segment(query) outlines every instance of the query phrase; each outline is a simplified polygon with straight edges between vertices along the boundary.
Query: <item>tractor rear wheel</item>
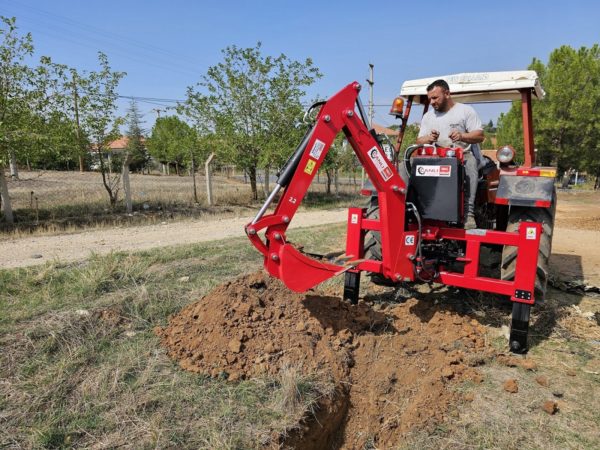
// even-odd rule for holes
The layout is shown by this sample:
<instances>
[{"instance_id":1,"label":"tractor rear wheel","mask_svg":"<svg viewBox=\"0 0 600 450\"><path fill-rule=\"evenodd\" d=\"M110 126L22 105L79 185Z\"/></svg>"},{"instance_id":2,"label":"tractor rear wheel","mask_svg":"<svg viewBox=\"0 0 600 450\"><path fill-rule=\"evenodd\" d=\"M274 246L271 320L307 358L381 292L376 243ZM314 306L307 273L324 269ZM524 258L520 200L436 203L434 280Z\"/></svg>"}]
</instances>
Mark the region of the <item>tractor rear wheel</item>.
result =
<instances>
[{"instance_id":1,"label":"tractor rear wheel","mask_svg":"<svg viewBox=\"0 0 600 450\"><path fill-rule=\"evenodd\" d=\"M534 294L536 301L543 301L546 292L549 270L549 260L551 252L556 200L556 194L554 193L551 208L519 207L512 207L508 219L506 231L511 232L517 232L521 222L537 222L542 223L542 232L538 254L538 258ZM502 253L501 279L506 280L513 280L515 275L517 252L517 247L505 246Z\"/></svg>"},{"instance_id":2,"label":"tractor rear wheel","mask_svg":"<svg viewBox=\"0 0 600 450\"><path fill-rule=\"evenodd\" d=\"M364 256L366 259L370 259L378 261L382 261L382 255L381 234L377 231L368 231L365 236L364 252ZM379 213L378 196L372 196L367 207L366 218L369 219L379 219ZM381 274L372 272L367 274L375 285L389 286L394 286L396 283L388 279Z\"/></svg>"}]
</instances>

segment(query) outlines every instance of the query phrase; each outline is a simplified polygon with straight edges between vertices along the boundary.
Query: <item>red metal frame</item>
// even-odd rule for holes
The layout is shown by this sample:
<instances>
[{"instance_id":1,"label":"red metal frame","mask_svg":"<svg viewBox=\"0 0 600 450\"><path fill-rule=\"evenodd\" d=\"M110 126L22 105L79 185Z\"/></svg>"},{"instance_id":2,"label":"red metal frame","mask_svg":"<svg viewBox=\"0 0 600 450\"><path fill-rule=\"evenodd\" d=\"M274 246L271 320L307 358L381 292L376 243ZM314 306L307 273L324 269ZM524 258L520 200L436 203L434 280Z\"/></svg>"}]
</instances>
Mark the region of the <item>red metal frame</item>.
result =
<instances>
[{"instance_id":1,"label":"red metal frame","mask_svg":"<svg viewBox=\"0 0 600 450\"><path fill-rule=\"evenodd\" d=\"M355 82L348 85L328 100L321 108L311 135L293 177L281 196L274 212L246 226L246 231L251 241L264 256L264 264L270 274L280 279L292 290L305 291L334 276L350 270L380 273L390 280L415 281L415 264L419 239L417 229L406 229L405 211L406 201L406 185L375 139L354 110L361 85ZM317 260L302 253L286 240L285 232L336 136L343 131L378 193L380 220L367 219L365 208L349 208L346 251L351 265L342 266ZM457 273L441 268L435 280L445 284L507 295L514 301L531 304L535 301L533 297L541 224L524 222L516 233L487 230L466 231L458 228L447 228L425 222L420 238L424 241L451 240L465 241L466 245L464 273ZM479 251L481 244L513 245L518 247L516 276L514 281L506 281L479 276ZM369 230L380 231L382 246L382 261L363 260L364 235ZM258 234L265 229L264 243ZM529 298L522 298L522 292L529 293Z\"/></svg>"},{"instance_id":2,"label":"red metal frame","mask_svg":"<svg viewBox=\"0 0 600 450\"><path fill-rule=\"evenodd\" d=\"M530 89L521 90L523 127L524 147L524 163L523 167L532 167L535 163L535 156L533 132L532 107L532 98Z\"/></svg>"}]
</instances>

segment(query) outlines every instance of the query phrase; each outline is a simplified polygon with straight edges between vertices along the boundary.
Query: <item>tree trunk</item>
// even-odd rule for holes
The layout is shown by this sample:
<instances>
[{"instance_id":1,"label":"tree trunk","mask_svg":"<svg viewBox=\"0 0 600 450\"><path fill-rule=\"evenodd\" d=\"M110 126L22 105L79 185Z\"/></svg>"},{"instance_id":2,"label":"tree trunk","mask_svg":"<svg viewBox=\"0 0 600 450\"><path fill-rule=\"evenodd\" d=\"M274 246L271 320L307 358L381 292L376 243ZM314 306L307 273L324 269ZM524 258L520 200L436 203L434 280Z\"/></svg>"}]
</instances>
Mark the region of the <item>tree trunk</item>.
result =
<instances>
[{"instance_id":1,"label":"tree trunk","mask_svg":"<svg viewBox=\"0 0 600 450\"><path fill-rule=\"evenodd\" d=\"M326 169L327 182L326 183L326 194L330 195L331 193L332 176L331 169Z\"/></svg>"},{"instance_id":2,"label":"tree trunk","mask_svg":"<svg viewBox=\"0 0 600 450\"><path fill-rule=\"evenodd\" d=\"M12 224L14 223L14 218L10 199L8 189L8 187L5 175L5 167L0 165L0 196L2 209L6 222Z\"/></svg>"},{"instance_id":3,"label":"tree trunk","mask_svg":"<svg viewBox=\"0 0 600 450\"><path fill-rule=\"evenodd\" d=\"M264 172L264 193L267 198L270 192L270 181L269 179L270 175L269 170L269 166L266 166Z\"/></svg>"},{"instance_id":4,"label":"tree trunk","mask_svg":"<svg viewBox=\"0 0 600 450\"><path fill-rule=\"evenodd\" d=\"M109 175L112 175L112 159L111 152L108 152L107 156L108 160L108 171Z\"/></svg>"},{"instance_id":5,"label":"tree trunk","mask_svg":"<svg viewBox=\"0 0 600 450\"><path fill-rule=\"evenodd\" d=\"M252 194L253 200L258 200L257 183L257 174L256 167L252 167L248 169L248 176L250 180Z\"/></svg>"},{"instance_id":6,"label":"tree trunk","mask_svg":"<svg viewBox=\"0 0 600 450\"><path fill-rule=\"evenodd\" d=\"M126 211L128 214L132 214L132 199L130 183L129 174L130 155L127 153L124 158L122 169L122 178Z\"/></svg>"},{"instance_id":7,"label":"tree trunk","mask_svg":"<svg viewBox=\"0 0 600 450\"><path fill-rule=\"evenodd\" d=\"M176 174L177 176L181 176L180 175L179 163L177 162L175 162Z\"/></svg>"},{"instance_id":8,"label":"tree trunk","mask_svg":"<svg viewBox=\"0 0 600 450\"><path fill-rule=\"evenodd\" d=\"M334 172L334 181L335 195L338 196L339 196L339 174L338 169L335 169Z\"/></svg>"},{"instance_id":9,"label":"tree trunk","mask_svg":"<svg viewBox=\"0 0 600 450\"><path fill-rule=\"evenodd\" d=\"M79 155L79 168L81 173L83 173L85 170L84 158L83 155Z\"/></svg>"},{"instance_id":10,"label":"tree trunk","mask_svg":"<svg viewBox=\"0 0 600 450\"><path fill-rule=\"evenodd\" d=\"M10 150L9 151L9 160L10 172L11 178L16 181L19 177L18 176L18 169L17 164L16 155L13 149L12 149Z\"/></svg>"}]
</instances>

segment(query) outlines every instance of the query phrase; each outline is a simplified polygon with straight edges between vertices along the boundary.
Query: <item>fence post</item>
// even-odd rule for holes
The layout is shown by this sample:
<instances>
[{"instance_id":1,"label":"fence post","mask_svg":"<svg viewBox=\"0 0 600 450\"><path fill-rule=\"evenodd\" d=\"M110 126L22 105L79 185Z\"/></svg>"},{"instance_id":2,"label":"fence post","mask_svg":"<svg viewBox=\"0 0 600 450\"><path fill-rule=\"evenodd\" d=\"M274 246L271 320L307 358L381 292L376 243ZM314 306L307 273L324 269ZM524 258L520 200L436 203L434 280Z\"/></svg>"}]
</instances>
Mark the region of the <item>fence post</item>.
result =
<instances>
[{"instance_id":1,"label":"fence post","mask_svg":"<svg viewBox=\"0 0 600 450\"><path fill-rule=\"evenodd\" d=\"M205 163L205 174L206 180L207 198L207 202L209 206L213 206L212 187L212 178L211 173L210 166L215 155L216 154L212 153L208 158Z\"/></svg>"}]
</instances>

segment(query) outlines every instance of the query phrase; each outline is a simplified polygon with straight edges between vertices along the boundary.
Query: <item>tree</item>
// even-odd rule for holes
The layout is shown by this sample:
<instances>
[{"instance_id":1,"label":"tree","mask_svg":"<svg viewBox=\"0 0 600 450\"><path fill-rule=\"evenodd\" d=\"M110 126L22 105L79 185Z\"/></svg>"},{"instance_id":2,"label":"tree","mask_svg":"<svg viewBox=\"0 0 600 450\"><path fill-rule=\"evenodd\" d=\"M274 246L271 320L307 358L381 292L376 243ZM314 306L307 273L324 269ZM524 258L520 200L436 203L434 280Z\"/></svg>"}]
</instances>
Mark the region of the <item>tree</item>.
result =
<instances>
[{"instance_id":1,"label":"tree","mask_svg":"<svg viewBox=\"0 0 600 450\"><path fill-rule=\"evenodd\" d=\"M547 165L556 164L562 173L573 167L600 176L600 92L597 88L600 83L600 47L596 44L590 48L581 47L578 51L569 46L563 46L551 52L547 65L534 58L529 68L537 72L546 95L543 101L533 101L535 140L538 164ZM515 102L509 112L500 116L498 123L498 145L510 144L522 153L523 145L520 102Z\"/></svg>"},{"instance_id":2,"label":"tree","mask_svg":"<svg viewBox=\"0 0 600 450\"><path fill-rule=\"evenodd\" d=\"M130 167L133 170L143 170L147 165L149 161L149 155L146 148L144 135L146 131L142 128L143 122L143 117L139 110L139 109L135 100L131 100L129 108L127 112L126 119L127 130L125 134L127 138L127 143L126 148L129 155Z\"/></svg>"},{"instance_id":3,"label":"tree","mask_svg":"<svg viewBox=\"0 0 600 450\"><path fill-rule=\"evenodd\" d=\"M179 175L179 167L184 163L190 163L193 183L193 191L194 201L198 203L195 180L195 173L198 159L205 153L194 129L176 116L165 116L157 119L153 128L151 136L147 142L148 149L150 153L155 159L164 164L175 163Z\"/></svg>"},{"instance_id":4,"label":"tree","mask_svg":"<svg viewBox=\"0 0 600 450\"><path fill-rule=\"evenodd\" d=\"M78 79L80 90L78 113L84 135L89 136L92 149L97 154L103 184L108 194L111 207L115 207L117 201L120 184L121 173L111 174L104 157L108 144L120 136L119 127L123 120L116 116L117 87L121 79L125 76L124 72L112 71L107 57L104 53L98 52L98 59L100 70L80 75Z\"/></svg>"},{"instance_id":5,"label":"tree","mask_svg":"<svg viewBox=\"0 0 600 450\"><path fill-rule=\"evenodd\" d=\"M259 166L270 167L274 164L280 165L285 159L283 155L291 152L298 141L289 147L285 137L295 134L302 109L301 102L305 94L303 87L311 85L321 74L309 58L302 62L291 60L283 54L276 57L262 55L260 42L253 48L241 48L230 46L223 50L223 62L211 67L195 87L188 87L186 101L179 106L179 111L187 115L191 121L212 133L224 144L217 149L219 159L236 164L248 173L254 199L258 199L257 180L257 170Z\"/></svg>"},{"instance_id":6,"label":"tree","mask_svg":"<svg viewBox=\"0 0 600 450\"><path fill-rule=\"evenodd\" d=\"M35 68L30 67L24 62L33 55L33 41L30 33L20 36L16 23L16 19L0 16L0 196L5 218L10 224L14 221L6 179L4 173L6 166L10 167L11 178L18 178L17 161L18 153L40 148L39 142L43 136L40 132L47 123L46 119L54 103L54 98L47 92L56 86L52 71L53 67L49 58L43 56L40 60L40 65Z\"/></svg>"},{"instance_id":7,"label":"tree","mask_svg":"<svg viewBox=\"0 0 600 450\"><path fill-rule=\"evenodd\" d=\"M164 164L175 164L178 175L179 169L189 157L190 151L197 148L196 134L190 126L176 116L165 116L157 119L147 143L148 149L151 155L158 161Z\"/></svg>"}]
</instances>

